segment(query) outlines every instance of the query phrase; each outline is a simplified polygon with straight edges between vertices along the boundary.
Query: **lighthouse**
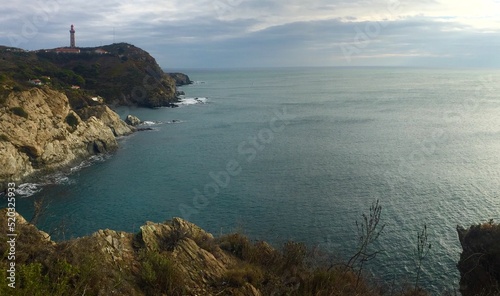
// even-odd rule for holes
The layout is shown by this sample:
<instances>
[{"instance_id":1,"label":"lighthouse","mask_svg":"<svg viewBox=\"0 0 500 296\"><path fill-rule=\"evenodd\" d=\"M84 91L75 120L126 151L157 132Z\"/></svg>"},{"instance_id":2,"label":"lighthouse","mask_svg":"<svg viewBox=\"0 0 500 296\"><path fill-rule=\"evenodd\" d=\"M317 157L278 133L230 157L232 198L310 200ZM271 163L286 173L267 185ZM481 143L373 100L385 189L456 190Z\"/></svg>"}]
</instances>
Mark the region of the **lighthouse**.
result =
<instances>
[{"instance_id":1,"label":"lighthouse","mask_svg":"<svg viewBox=\"0 0 500 296\"><path fill-rule=\"evenodd\" d=\"M72 23L71 28L69 32L70 32L70 46L71 48L75 48L76 47L75 44L75 33L74 26Z\"/></svg>"}]
</instances>

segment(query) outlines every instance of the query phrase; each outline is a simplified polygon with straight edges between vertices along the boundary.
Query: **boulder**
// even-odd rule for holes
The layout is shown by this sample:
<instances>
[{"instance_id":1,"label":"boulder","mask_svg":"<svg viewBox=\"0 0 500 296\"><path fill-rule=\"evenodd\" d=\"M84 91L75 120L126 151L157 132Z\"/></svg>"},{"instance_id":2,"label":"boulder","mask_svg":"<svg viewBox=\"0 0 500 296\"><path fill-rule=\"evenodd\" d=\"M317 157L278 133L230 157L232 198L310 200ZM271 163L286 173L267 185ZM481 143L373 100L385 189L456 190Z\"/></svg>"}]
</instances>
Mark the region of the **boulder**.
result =
<instances>
[{"instance_id":1,"label":"boulder","mask_svg":"<svg viewBox=\"0 0 500 296\"><path fill-rule=\"evenodd\" d=\"M140 125L141 121L138 117L131 115L127 115L125 122L129 125L134 126Z\"/></svg>"}]
</instances>

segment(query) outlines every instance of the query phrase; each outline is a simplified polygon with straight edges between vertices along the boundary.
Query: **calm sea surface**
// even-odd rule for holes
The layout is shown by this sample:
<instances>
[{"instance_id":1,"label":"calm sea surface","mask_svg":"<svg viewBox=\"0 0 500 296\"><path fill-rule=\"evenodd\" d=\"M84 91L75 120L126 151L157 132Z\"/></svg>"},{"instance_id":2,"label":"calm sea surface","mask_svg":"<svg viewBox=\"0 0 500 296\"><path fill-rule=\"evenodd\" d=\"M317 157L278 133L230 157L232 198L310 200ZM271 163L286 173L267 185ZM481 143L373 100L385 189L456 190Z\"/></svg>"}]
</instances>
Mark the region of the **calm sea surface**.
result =
<instances>
[{"instance_id":1,"label":"calm sea surface","mask_svg":"<svg viewBox=\"0 0 500 296\"><path fill-rule=\"evenodd\" d=\"M500 218L500 72L491 70L455 70L384 68L316 68L304 69L185 71L196 84L182 88L188 98L201 98L200 103L156 110L125 108L117 109L121 116L132 114L151 122L153 131L140 132L120 140L121 148L114 154L62 175L51 176L47 185L35 187L36 194L18 199L17 210L30 218L34 199L43 197L48 204L47 212L40 222L41 227L59 239L85 235L104 228L136 232L145 221L162 222L174 216L184 217L217 235L239 229L256 239L264 239L278 245L287 240L301 241L347 258L353 253L357 238L355 223L377 198L383 207L382 221L387 226L375 247L384 250L371 265L375 274L389 282L393 279L413 282L415 269L414 256L416 234L426 223L432 248L423 265L424 272L421 282L433 292L458 286L458 273L455 267L461 250L455 229L457 224L466 225Z\"/></svg>"}]
</instances>

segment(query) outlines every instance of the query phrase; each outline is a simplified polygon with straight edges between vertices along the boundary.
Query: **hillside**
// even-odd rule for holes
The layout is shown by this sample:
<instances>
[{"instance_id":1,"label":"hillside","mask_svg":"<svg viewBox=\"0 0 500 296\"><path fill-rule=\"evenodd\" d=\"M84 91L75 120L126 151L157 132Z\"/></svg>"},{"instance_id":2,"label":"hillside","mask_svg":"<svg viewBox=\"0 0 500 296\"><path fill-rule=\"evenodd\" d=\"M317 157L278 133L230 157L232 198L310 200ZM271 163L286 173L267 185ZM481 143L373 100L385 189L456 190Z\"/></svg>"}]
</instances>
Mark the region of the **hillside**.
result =
<instances>
[{"instance_id":1,"label":"hillside","mask_svg":"<svg viewBox=\"0 0 500 296\"><path fill-rule=\"evenodd\" d=\"M153 107L170 106L177 101L176 92L176 86L191 82L186 75L179 73L167 74L163 72L152 56L142 49L126 43L119 43L95 48L80 48L81 52L77 54L67 53L59 53L54 49L26 52L17 48L0 47L0 96L12 90L24 90L30 87L30 80L39 79L42 84L49 84L51 88L65 92L68 97L73 108L78 108L86 105L86 97L101 96L107 104L135 105L146 107Z\"/></svg>"}]
</instances>

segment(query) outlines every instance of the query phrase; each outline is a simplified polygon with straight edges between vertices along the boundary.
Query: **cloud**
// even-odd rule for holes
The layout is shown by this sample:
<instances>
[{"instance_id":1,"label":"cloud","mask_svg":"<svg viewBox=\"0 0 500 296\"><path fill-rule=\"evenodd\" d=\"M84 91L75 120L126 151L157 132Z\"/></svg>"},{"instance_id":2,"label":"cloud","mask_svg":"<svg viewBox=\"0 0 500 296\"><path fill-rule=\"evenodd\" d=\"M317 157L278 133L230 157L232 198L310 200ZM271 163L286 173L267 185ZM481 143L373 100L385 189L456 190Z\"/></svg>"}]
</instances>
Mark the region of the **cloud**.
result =
<instances>
[{"instance_id":1,"label":"cloud","mask_svg":"<svg viewBox=\"0 0 500 296\"><path fill-rule=\"evenodd\" d=\"M49 48L68 45L69 39L69 25L75 23L78 46L97 46L114 42L129 42L147 50L155 56L162 66L185 67L301 66L348 65L459 65L500 66L494 52L500 36L500 22L494 13L500 10L500 2L492 0L478 0L473 3L444 0L413 1L397 0L363 0L359 1L335 0L314 0L306 2L295 0L220 0L170 1L130 0L114 1L78 0L67 3L50 0L25 0L22 4L10 2L3 5L3 14L0 20L0 43L28 49ZM351 54L346 59L346 48Z\"/></svg>"}]
</instances>

